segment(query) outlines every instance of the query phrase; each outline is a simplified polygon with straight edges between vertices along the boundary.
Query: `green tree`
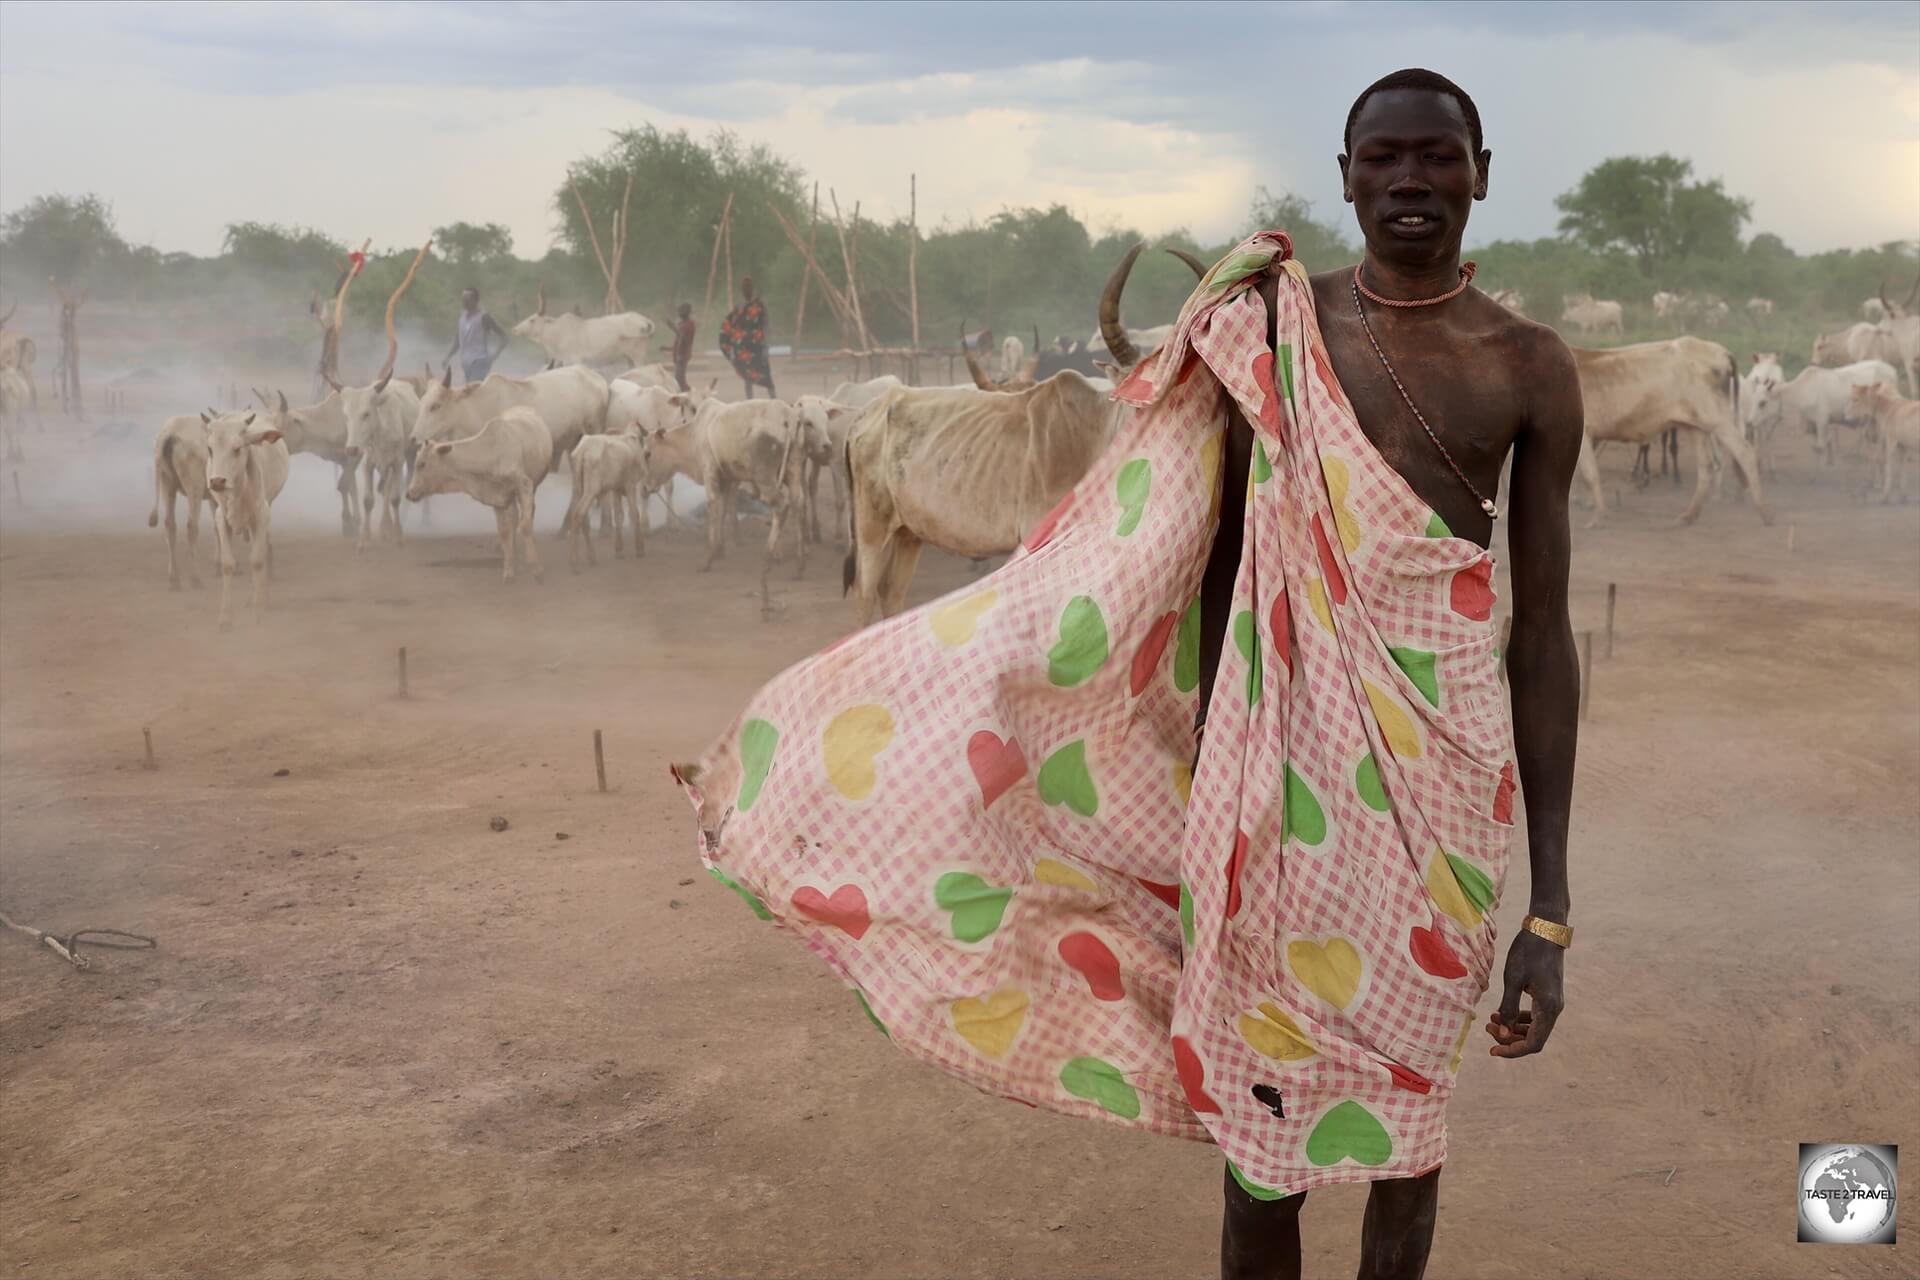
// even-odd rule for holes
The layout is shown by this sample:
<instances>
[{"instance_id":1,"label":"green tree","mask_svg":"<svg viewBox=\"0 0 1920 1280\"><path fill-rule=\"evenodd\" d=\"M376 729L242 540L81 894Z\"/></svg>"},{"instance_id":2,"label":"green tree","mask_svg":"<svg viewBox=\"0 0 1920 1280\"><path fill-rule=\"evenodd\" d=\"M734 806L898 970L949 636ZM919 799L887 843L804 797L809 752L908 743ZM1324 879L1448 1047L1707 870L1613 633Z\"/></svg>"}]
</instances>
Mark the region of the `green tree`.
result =
<instances>
[{"instance_id":1,"label":"green tree","mask_svg":"<svg viewBox=\"0 0 1920 1280\"><path fill-rule=\"evenodd\" d=\"M508 228L498 223L474 224L462 221L434 228L433 235L436 246L450 264L458 268L470 268L512 258L513 238Z\"/></svg>"},{"instance_id":2,"label":"green tree","mask_svg":"<svg viewBox=\"0 0 1920 1280\"><path fill-rule=\"evenodd\" d=\"M1285 230L1292 241L1295 257L1312 270L1319 271L1354 261L1359 255L1338 227L1314 218L1312 202L1290 192L1274 193L1263 184L1255 189L1244 228L1246 234L1265 229Z\"/></svg>"},{"instance_id":3,"label":"green tree","mask_svg":"<svg viewBox=\"0 0 1920 1280\"><path fill-rule=\"evenodd\" d=\"M128 252L115 227L111 206L94 193L80 196L56 195L37 197L0 219L0 249L10 273L57 278L64 284L88 281L101 268L114 264Z\"/></svg>"},{"instance_id":4,"label":"green tree","mask_svg":"<svg viewBox=\"0 0 1920 1280\"><path fill-rule=\"evenodd\" d=\"M304 274L322 276L337 269L347 254L341 243L314 229L248 221L226 225L223 241L223 255L231 266L241 271L276 277Z\"/></svg>"},{"instance_id":5,"label":"green tree","mask_svg":"<svg viewBox=\"0 0 1920 1280\"><path fill-rule=\"evenodd\" d=\"M1727 194L1719 180L1692 182L1692 162L1666 154L1649 157L1628 156L1606 159L1587 173L1576 188L1555 198L1562 215L1558 229L1597 254L1620 249L1634 255L1643 276L1651 278L1664 266L1689 257L1726 258L1740 252L1740 231L1751 215L1751 201Z\"/></svg>"}]
</instances>

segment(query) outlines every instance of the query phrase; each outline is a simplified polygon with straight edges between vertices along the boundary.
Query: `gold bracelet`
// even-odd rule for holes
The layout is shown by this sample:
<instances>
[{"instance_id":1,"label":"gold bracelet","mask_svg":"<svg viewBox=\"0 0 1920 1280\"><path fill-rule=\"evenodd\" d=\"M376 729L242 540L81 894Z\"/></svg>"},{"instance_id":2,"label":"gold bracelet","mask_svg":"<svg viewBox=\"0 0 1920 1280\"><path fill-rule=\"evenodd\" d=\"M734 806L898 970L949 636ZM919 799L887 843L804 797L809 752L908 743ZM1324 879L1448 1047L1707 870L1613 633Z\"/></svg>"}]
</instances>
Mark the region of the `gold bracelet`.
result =
<instances>
[{"instance_id":1,"label":"gold bracelet","mask_svg":"<svg viewBox=\"0 0 1920 1280\"><path fill-rule=\"evenodd\" d=\"M1570 926L1546 920L1530 914L1524 917L1522 924L1523 929L1564 949L1570 946L1574 932Z\"/></svg>"}]
</instances>

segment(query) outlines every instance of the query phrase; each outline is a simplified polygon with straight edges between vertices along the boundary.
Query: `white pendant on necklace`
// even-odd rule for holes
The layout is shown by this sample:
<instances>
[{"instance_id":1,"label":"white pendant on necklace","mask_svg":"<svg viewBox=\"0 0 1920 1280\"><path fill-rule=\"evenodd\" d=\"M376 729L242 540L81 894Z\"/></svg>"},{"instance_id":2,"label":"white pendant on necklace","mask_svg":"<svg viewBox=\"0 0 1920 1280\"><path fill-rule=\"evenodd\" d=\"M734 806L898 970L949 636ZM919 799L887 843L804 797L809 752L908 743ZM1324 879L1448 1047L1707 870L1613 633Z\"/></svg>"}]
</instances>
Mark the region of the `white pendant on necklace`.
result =
<instances>
[{"instance_id":1,"label":"white pendant on necklace","mask_svg":"<svg viewBox=\"0 0 1920 1280\"><path fill-rule=\"evenodd\" d=\"M1494 502L1490 499L1481 499L1481 506L1490 518L1498 519L1498 511Z\"/></svg>"}]
</instances>

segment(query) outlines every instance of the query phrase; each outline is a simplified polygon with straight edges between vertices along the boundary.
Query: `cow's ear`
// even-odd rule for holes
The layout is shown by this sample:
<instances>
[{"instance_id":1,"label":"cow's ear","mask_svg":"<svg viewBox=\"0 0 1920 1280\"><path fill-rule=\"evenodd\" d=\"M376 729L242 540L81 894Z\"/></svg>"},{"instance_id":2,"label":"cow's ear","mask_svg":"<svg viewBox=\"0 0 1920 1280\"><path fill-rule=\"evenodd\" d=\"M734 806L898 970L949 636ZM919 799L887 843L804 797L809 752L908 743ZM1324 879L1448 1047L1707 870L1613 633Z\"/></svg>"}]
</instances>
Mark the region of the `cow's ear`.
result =
<instances>
[{"instance_id":1,"label":"cow's ear","mask_svg":"<svg viewBox=\"0 0 1920 1280\"><path fill-rule=\"evenodd\" d=\"M828 407L827 414L828 419L835 419L845 415L847 411L843 408L836 406Z\"/></svg>"},{"instance_id":2,"label":"cow's ear","mask_svg":"<svg viewBox=\"0 0 1920 1280\"><path fill-rule=\"evenodd\" d=\"M242 426L247 427L251 426L255 419L255 413L249 412L243 421Z\"/></svg>"},{"instance_id":3,"label":"cow's ear","mask_svg":"<svg viewBox=\"0 0 1920 1280\"><path fill-rule=\"evenodd\" d=\"M440 442L433 445L434 451L437 455L444 456L450 454L452 446L451 442Z\"/></svg>"},{"instance_id":4,"label":"cow's ear","mask_svg":"<svg viewBox=\"0 0 1920 1280\"><path fill-rule=\"evenodd\" d=\"M282 439L282 433L276 429L269 429L258 434L249 436L247 441L251 445L271 444L278 442Z\"/></svg>"},{"instance_id":5,"label":"cow's ear","mask_svg":"<svg viewBox=\"0 0 1920 1280\"><path fill-rule=\"evenodd\" d=\"M208 412L202 412L199 416L204 426L205 425L210 425L211 418Z\"/></svg>"}]
</instances>

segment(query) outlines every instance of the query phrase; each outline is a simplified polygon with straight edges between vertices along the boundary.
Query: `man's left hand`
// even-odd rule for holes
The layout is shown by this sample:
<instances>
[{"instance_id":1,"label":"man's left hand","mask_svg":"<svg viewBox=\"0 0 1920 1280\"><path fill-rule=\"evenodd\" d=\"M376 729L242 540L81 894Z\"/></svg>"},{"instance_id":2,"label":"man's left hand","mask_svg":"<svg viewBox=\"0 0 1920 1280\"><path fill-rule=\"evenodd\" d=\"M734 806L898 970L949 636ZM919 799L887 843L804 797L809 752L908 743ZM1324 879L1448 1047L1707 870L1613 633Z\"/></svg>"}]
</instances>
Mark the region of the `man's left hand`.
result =
<instances>
[{"instance_id":1,"label":"man's left hand","mask_svg":"<svg viewBox=\"0 0 1920 1280\"><path fill-rule=\"evenodd\" d=\"M1504 994L1498 1010L1491 1015L1485 1030L1497 1043L1489 1050L1491 1057L1516 1058L1540 1052L1545 1046L1563 1006L1563 973L1564 949L1526 930L1517 932L1510 945L1504 969ZM1523 1011L1520 1006L1523 993L1531 998L1531 1008Z\"/></svg>"}]
</instances>

